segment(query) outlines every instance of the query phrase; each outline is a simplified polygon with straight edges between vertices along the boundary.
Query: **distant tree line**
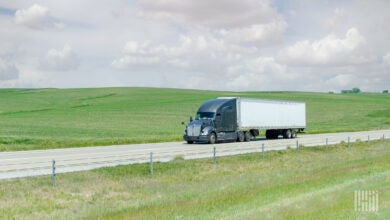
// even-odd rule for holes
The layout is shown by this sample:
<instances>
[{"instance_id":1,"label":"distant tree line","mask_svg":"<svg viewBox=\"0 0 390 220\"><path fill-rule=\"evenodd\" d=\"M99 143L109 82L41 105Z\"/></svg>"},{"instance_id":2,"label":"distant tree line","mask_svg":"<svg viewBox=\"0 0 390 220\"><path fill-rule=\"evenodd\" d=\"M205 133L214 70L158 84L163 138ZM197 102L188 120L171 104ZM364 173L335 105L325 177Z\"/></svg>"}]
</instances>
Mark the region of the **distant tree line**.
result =
<instances>
[{"instance_id":1,"label":"distant tree line","mask_svg":"<svg viewBox=\"0 0 390 220\"><path fill-rule=\"evenodd\" d=\"M342 94L346 94L355 93L353 94L361 93L361 90L358 88L356 87L351 90L342 90L341 92Z\"/></svg>"},{"instance_id":2,"label":"distant tree line","mask_svg":"<svg viewBox=\"0 0 390 220\"><path fill-rule=\"evenodd\" d=\"M356 87L350 90L341 90L341 93L344 94L355 94L363 92L358 88ZM388 94L389 92L389 90L383 90L382 93L384 94ZM335 92L330 92L328 93L332 94Z\"/></svg>"}]
</instances>

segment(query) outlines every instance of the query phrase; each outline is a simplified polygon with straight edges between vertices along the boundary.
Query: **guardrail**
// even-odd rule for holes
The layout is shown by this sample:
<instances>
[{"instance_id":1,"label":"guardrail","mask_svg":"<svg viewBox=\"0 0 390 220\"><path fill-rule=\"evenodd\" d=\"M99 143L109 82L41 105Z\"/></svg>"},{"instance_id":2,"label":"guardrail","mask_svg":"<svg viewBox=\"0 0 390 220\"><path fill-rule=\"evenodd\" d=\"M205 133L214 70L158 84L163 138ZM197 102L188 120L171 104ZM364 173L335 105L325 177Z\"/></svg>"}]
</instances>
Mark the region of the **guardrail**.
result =
<instances>
[{"instance_id":1,"label":"guardrail","mask_svg":"<svg viewBox=\"0 0 390 220\"><path fill-rule=\"evenodd\" d=\"M181 157L187 160L191 159L212 158L215 164L217 157L249 153L261 153L263 159L266 151L277 150L294 149L299 150L300 146L308 147L319 146L329 147L329 145L339 144L341 142L347 143L348 145L359 140L369 143L373 140L385 140L387 136L390 137L390 130L387 134L378 134L373 132L359 133L349 133L348 137L341 138L339 134L324 134L305 136L295 139L283 139L273 140L257 139L253 141L244 143L236 142L235 143L211 145L205 144L199 144L193 145L181 144L180 146L167 149L162 149L158 148L138 150L134 151L131 147L128 147L126 153L115 154L115 152L110 154L105 151L90 149L91 153L87 156L77 157L77 155L67 154L65 149L63 154L59 159L43 157L33 157L32 155L39 152L30 152L29 158L29 152L21 153L23 156L17 160L9 159L1 159L7 154L18 154L18 152L4 152L0 154L0 179L8 179L32 176L47 175L53 175L53 185L55 185L55 175L62 173L91 170L96 168L139 163L150 163L150 171L153 175L153 162L166 162L171 160L176 157ZM192 148L187 147L192 145Z\"/></svg>"}]
</instances>

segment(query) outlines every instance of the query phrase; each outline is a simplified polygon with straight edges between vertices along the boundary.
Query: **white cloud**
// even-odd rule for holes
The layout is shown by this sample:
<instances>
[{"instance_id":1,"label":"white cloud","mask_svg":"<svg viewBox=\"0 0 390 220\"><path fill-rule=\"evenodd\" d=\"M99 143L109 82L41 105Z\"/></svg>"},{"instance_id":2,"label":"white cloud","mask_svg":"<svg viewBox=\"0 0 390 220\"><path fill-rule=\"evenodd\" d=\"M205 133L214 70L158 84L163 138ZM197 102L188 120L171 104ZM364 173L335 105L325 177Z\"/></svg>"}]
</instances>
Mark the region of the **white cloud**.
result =
<instances>
[{"instance_id":1,"label":"white cloud","mask_svg":"<svg viewBox=\"0 0 390 220\"><path fill-rule=\"evenodd\" d=\"M282 21L278 21L265 24L260 24L252 25L248 27L240 28L233 29L229 31L225 31L223 34L227 40L234 42L245 42L254 43L269 44L278 43L282 41L283 32L287 26L287 22L280 20Z\"/></svg>"},{"instance_id":2,"label":"white cloud","mask_svg":"<svg viewBox=\"0 0 390 220\"><path fill-rule=\"evenodd\" d=\"M243 0L239 1L233 0L222 0L206 1L190 0L186 1L176 0L138 0L142 7L141 15L159 19L164 18L174 20L177 22L188 23L217 28L239 28L243 26L251 25L259 23L267 23L273 21L276 17L280 17L276 10L272 7L270 1L266 0Z\"/></svg>"},{"instance_id":3,"label":"white cloud","mask_svg":"<svg viewBox=\"0 0 390 220\"><path fill-rule=\"evenodd\" d=\"M4 81L8 80L17 79L19 75L19 71L13 62L10 61L6 59L4 59L0 57L0 81Z\"/></svg>"},{"instance_id":4,"label":"white cloud","mask_svg":"<svg viewBox=\"0 0 390 220\"><path fill-rule=\"evenodd\" d=\"M49 7L44 6L37 4L35 4L30 7L26 9L22 9L16 10L15 14L14 15L14 21L16 24L25 26L29 28L37 30L41 30L49 28L60 29L60 30L65 28L66 24L62 22L58 19L54 17L51 16L51 12L49 8Z\"/></svg>"},{"instance_id":5,"label":"white cloud","mask_svg":"<svg viewBox=\"0 0 390 220\"><path fill-rule=\"evenodd\" d=\"M62 0L40 0L34 5L27 1L6 1L1 2L0 19L0 56L2 64L1 78L0 87L77 87L112 86L149 86L228 90L287 90L338 91L358 86L364 91L378 91L389 89L390 43L390 30L388 26L390 1L385 0L365 1L338 1L252 0L221 0L209 1L187 0L146 0L128 1L114 0L109 2L88 0L71 2ZM66 74L56 71L67 70Z\"/></svg>"},{"instance_id":6,"label":"white cloud","mask_svg":"<svg viewBox=\"0 0 390 220\"><path fill-rule=\"evenodd\" d=\"M227 86L235 90L286 90L290 89L295 80L294 81L295 74L288 72L287 66L280 64L272 57L256 57L258 58L248 59L235 65L230 66L227 73L228 79Z\"/></svg>"},{"instance_id":7,"label":"white cloud","mask_svg":"<svg viewBox=\"0 0 390 220\"><path fill-rule=\"evenodd\" d=\"M191 71L213 71L224 72L226 69L226 64L230 62L236 62L242 58L242 54L252 54L254 49L243 48L236 45L228 44L223 40L219 40L211 36L200 36L181 36L177 45L172 46L162 45L154 45L148 42L143 42L131 41L127 42L123 49L123 55L121 58L113 60L112 66L116 68L121 69L140 67L146 68L163 67L167 67L182 68Z\"/></svg>"},{"instance_id":8,"label":"white cloud","mask_svg":"<svg viewBox=\"0 0 390 220\"><path fill-rule=\"evenodd\" d=\"M383 61L385 64L390 65L390 52L388 53L386 53L383 57Z\"/></svg>"},{"instance_id":9,"label":"white cloud","mask_svg":"<svg viewBox=\"0 0 390 220\"><path fill-rule=\"evenodd\" d=\"M69 45L65 45L62 50L51 49L47 52L46 57L44 61L44 67L55 70L64 71L73 70L78 68L80 64L80 61L77 54L74 51Z\"/></svg>"},{"instance_id":10,"label":"white cloud","mask_svg":"<svg viewBox=\"0 0 390 220\"><path fill-rule=\"evenodd\" d=\"M18 24L24 25L30 28L37 29L43 29L49 25L49 20L48 22L49 16L49 9L46 7L37 4L33 4L30 8L17 10L15 14L15 23Z\"/></svg>"},{"instance_id":11,"label":"white cloud","mask_svg":"<svg viewBox=\"0 0 390 220\"><path fill-rule=\"evenodd\" d=\"M340 74L328 80L326 80L326 84L331 86L332 87L349 89L354 82L355 80L356 75L355 77L353 74Z\"/></svg>"},{"instance_id":12,"label":"white cloud","mask_svg":"<svg viewBox=\"0 0 390 220\"><path fill-rule=\"evenodd\" d=\"M182 25L188 28L203 30L203 29L210 30L210 29L217 30L228 40L235 42L244 42L265 44L279 42L282 38L283 33L288 25L284 19L271 5L270 1L266 0L245 0L241 1L231 0L202 1L194 0L185 1L171 0L139 0L144 9L138 14L142 17L158 20L164 19L172 21Z\"/></svg>"},{"instance_id":13,"label":"white cloud","mask_svg":"<svg viewBox=\"0 0 390 220\"><path fill-rule=\"evenodd\" d=\"M161 66L173 64L178 64L181 62L175 62L182 48L178 47L168 47L164 45L155 46L150 44L149 42L144 42L130 41L126 43L123 49L123 55L121 58L117 59L112 62L112 66L119 69L124 69L134 67L139 67L152 68L155 66Z\"/></svg>"},{"instance_id":14,"label":"white cloud","mask_svg":"<svg viewBox=\"0 0 390 220\"><path fill-rule=\"evenodd\" d=\"M370 53L365 39L356 28L350 28L347 32L344 38L338 38L333 33L319 40L311 42L308 40L300 41L291 46L288 47L281 51L279 55L280 60L290 65L313 66L338 66L368 63L374 61L374 57Z\"/></svg>"}]
</instances>

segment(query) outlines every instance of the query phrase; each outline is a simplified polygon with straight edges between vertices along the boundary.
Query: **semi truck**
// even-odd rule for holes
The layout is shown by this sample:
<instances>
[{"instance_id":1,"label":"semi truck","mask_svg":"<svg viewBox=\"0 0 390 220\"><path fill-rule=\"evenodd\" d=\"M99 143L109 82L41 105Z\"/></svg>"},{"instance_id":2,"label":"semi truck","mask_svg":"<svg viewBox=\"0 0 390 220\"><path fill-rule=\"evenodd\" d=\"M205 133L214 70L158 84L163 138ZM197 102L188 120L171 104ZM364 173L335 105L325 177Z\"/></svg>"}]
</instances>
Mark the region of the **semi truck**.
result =
<instances>
[{"instance_id":1,"label":"semi truck","mask_svg":"<svg viewBox=\"0 0 390 220\"><path fill-rule=\"evenodd\" d=\"M222 97L210 100L202 104L197 111L194 121L191 116L184 132L183 139L189 144L196 142L200 142L213 144L217 142L228 141L249 141L260 134L260 129L265 130L265 137L268 139L276 139L281 136L287 139L296 137L296 133L304 131L306 127L306 106L305 102L298 102L274 100L233 97Z\"/></svg>"}]
</instances>

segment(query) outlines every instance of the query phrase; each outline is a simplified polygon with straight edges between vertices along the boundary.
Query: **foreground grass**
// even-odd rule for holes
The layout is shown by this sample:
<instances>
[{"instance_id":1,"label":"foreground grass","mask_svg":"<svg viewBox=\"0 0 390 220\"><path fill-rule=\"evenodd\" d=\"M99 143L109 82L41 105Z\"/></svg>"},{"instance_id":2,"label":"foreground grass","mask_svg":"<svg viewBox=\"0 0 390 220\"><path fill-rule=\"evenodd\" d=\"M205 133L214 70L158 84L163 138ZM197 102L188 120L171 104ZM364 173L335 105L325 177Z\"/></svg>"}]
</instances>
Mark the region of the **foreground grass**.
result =
<instances>
[{"instance_id":1,"label":"foreground grass","mask_svg":"<svg viewBox=\"0 0 390 220\"><path fill-rule=\"evenodd\" d=\"M181 124L182 121L188 121L189 117L194 115L198 107L206 100L221 96L232 96L303 101L307 103L307 133L315 133L368 130L390 128L390 94L334 94L295 92L226 92L168 89L139 88L102 88L98 89L0 89L0 120L1 124L0 135L0 151L6 151L40 149L72 147L77 146L109 145L135 143L177 141L181 141L184 128Z\"/></svg>"},{"instance_id":2,"label":"foreground grass","mask_svg":"<svg viewBox=\"0 0 390 220\"><path fill-rule=\"evenodd\" d=\"M29 178L0 182L0 219L390 219L390 142L372 141L369 146L366 142L354 143L351 148L343 144L327 148L322 147L272 152L266 152L266 158L262 160L260 154L251 154L219 158L215 166L210 159L185 161L179 158L169 163L155 163L153 177L148 172L149 164L138 164L99 169L88 172L82 172L58 175L56 188L52 187L50 177ZM354 190L379 190L379 212L354 212L354 194Z\"/></svg>"}]
</instances>

